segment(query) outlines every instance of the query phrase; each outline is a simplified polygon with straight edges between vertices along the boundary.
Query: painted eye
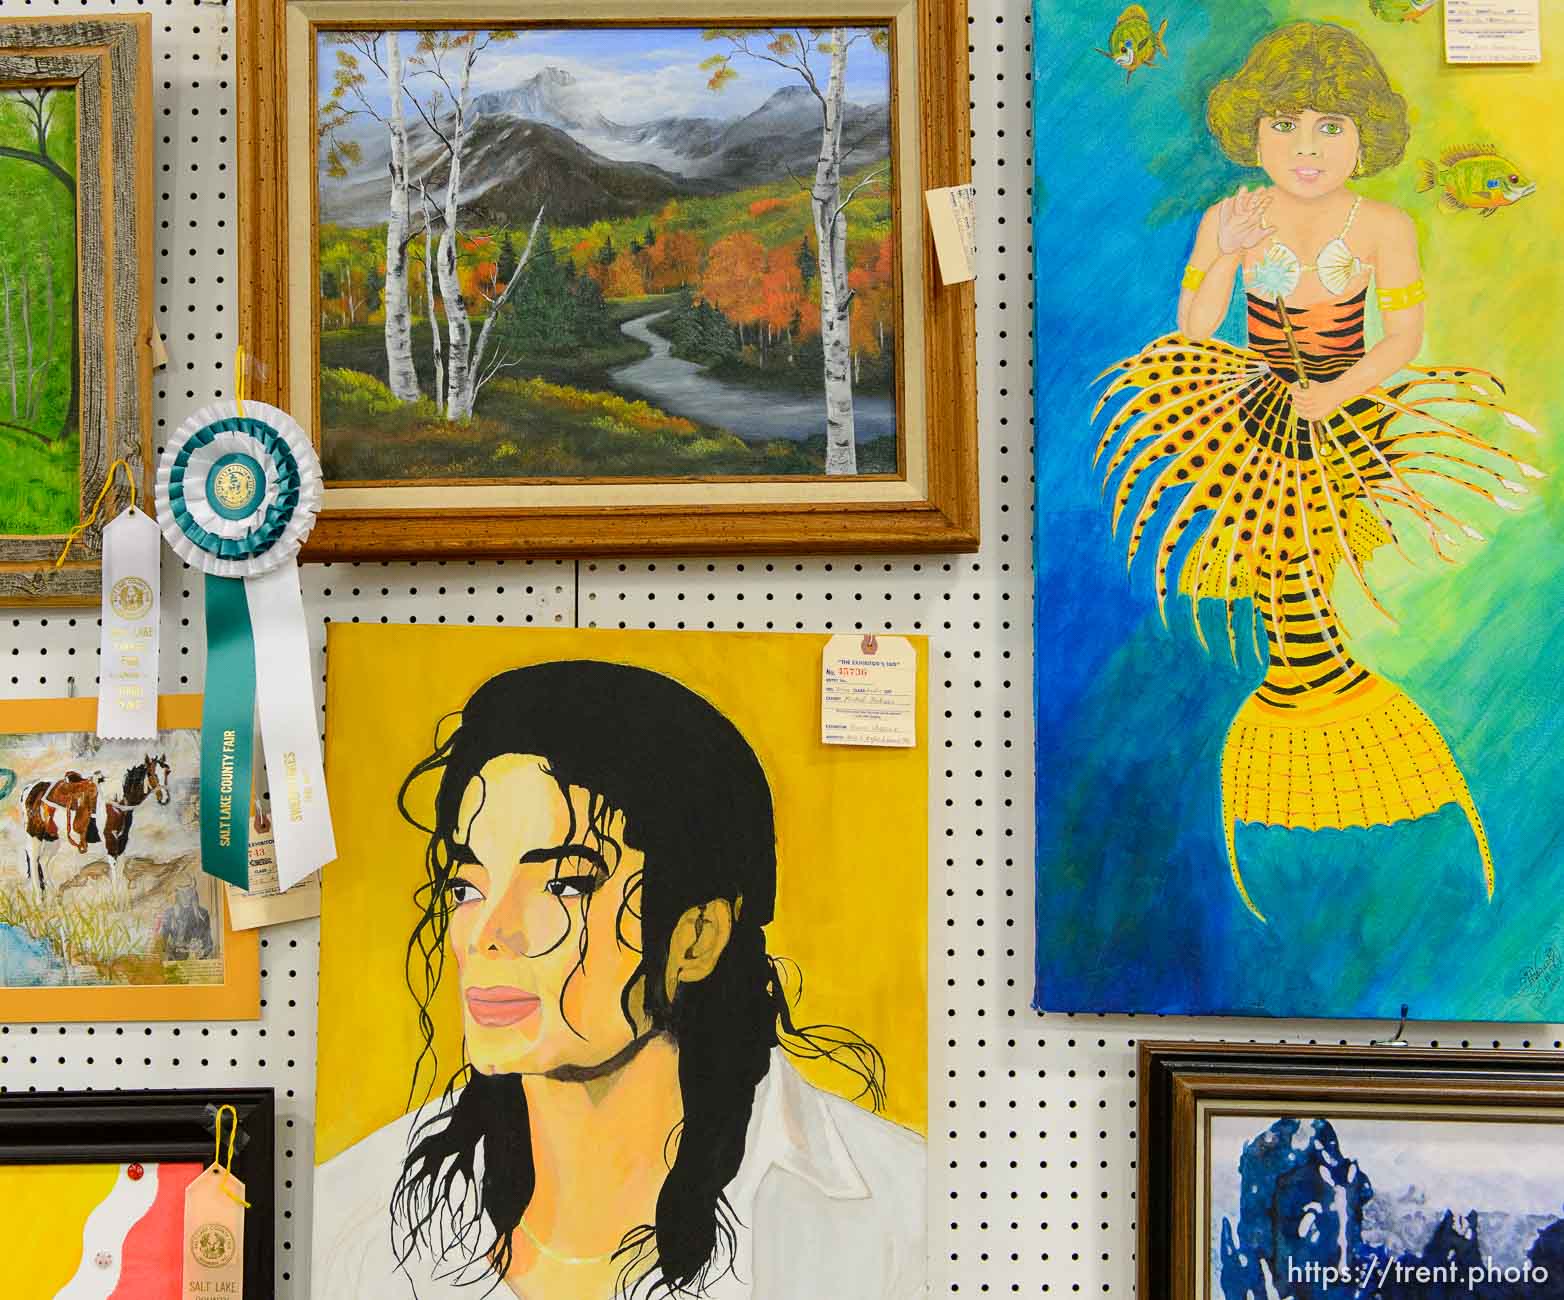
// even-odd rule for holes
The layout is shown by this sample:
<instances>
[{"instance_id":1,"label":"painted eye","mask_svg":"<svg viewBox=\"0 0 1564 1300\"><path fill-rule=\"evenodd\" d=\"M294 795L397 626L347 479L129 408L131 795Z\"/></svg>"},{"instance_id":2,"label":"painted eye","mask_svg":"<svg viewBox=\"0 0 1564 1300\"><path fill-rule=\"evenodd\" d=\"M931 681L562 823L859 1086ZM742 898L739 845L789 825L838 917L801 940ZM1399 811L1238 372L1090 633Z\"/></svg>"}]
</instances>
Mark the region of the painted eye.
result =
<instances>
[{"instance_id":1,"label":"painted eye","mask_svg":"<svg viewBox=\"0 0 1564 1300\"><path fill-rule=\"evenodd\" d=\"M1508 179L1511 184L1520 184L1520 177L1516 174L1511 174Z\"/></svg>"},{"instance_id":2,"label":"painted eye","mask_svg":"<svg viewBox=\"0 0 1564 1300\"><path fill-rule=\"evenodd\" d=\"M555 877L544 885L545 891L558 898L574 898L585 897L596 891L602 881L596 873Z\"/></svg>"},{"instance_id":3,"label":"painted eye","mask_svg":"<svg viewBox=\"0 0 1564 1300\"><path fill-rule=\"evenodd\" d=\"M466 903L480 901L484 898L483 894L475 885L468 881L460 878L455 878L447 883L446 888L447 895L455 906L460 906Z\"/></svg>"},{"instance_id":4,"label":"painted eye","mask_svg":"<svg viewBox=\"0 0 1564 1300\"><path fill-rule=\"evenodd\" d=\"M1289 119L1278 119L1273 122L1272 130L1281 133L1292 133L1296 128L1297 123Z\"/></svg>"},{"instance_id":5,"label":"painted eye","mask_svg":"<svg viewBox=\"0 0 1564 1300\"><path fill-rule=\"evenodd\" d=\"M1320 125L1322 133L1328 136L1338 136L1343 134L1344 128L1340 123L1334 122L1326 122Z\"/></svg>"}]
</instances>

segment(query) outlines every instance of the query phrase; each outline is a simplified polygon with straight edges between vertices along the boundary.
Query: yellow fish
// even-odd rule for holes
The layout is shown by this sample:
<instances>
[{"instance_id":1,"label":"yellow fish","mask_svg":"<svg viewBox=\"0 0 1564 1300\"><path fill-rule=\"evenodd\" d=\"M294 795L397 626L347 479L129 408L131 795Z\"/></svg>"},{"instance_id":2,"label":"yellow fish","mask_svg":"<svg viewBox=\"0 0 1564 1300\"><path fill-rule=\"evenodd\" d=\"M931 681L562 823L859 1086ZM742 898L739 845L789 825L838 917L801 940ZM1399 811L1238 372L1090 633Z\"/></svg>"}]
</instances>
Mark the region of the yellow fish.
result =
<instances>
[{"instance_id":1,"label":"yellow fish","mask_svg":"<svg viewBox=\"0 0 1564 1300\"><path fill-rule=\"evenodd\" d=\"M1535 192L1536 184L1520 171L1490 143L1451 150L1440 156L1437 161L1422 160L1419 164L1418 192L1428 192L1439 188L1439 206L1449 211L1477 210L1488 217L1501 208L1512 206Z\"/></svg>"},{"instance_id":2,"label":"yellow fish","mask_svg":"<svg viewBox=\"0 0 1564 1300\"><path fill-rule=\"evenodd\" d=\"M1166 59L1169 55L1164 39L1168 24L1167 18L1154 30L1147 10L1139 4L1130 4L1118 17L1110 35L1109 48L1096 50L1126 71L1126 83L1137 68L1153 66L1158 52Z\"/></svg>"}]
</instances>

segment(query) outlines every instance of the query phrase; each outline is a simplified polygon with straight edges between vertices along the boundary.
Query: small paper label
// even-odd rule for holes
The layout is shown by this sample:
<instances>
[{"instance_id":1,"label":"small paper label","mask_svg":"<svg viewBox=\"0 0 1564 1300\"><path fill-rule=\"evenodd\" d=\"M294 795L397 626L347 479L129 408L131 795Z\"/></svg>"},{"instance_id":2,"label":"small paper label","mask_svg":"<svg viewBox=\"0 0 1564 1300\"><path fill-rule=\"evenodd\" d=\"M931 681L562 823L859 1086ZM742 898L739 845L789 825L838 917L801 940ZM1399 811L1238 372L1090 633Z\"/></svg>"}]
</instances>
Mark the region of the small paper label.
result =
<instances>
[{"instance_id":1,"label":"small paper label","mask_svg":"<svg viewBox=\"0 0 1564 1300\"><path fill-rule=\"evenodd\" d=\"M214 1164L197 1177L186 1190L183 1240L181 1297L189 1300L242 1300L244 1267L244 1184Z\"/></svg>"},{"instance_id":2,"label":"small paper label","mask_svg":"<svg viewBox=\"0 0 1564 1300\"><path fill-rule=\"evenodd\" d=\"M161 533L154 519L135 508L128 508L109 523L103 531L100 681L97 733L102 738L157 738Z\"/></svg>"},{"instance_id":3,"label":"small paper label","mask_svg":"<svg viewBox=\"0 0 1564 1300\"><path fill-rule=\"evenodd\" d=\"M160 330L154 328L151 337L151 346L154 369L162 369L168 367L169 359L166 349L164 336Z\"/></svg>"},{"instance_id":4,"label":"small paper label","mask_svg":"<svg viewBox=\"0 0 1564 1300\"><path fill-rule=\"evenodd\" d=\"M252 827L248 848L249 889L241 889L230 884L226 885L231 925L234 930L245 930L321 915L321 891L319 873L313 873L291 888L283 891L278 878L274 837Z\"/></svg>"},{"instance_id":5,"label":"small paper label","mask_svg":"<svg viewBox=\"0 0 1564 1300\"><path fill-rule=\"evenodd\" d=\"M1541 33L1540 0L1445 0L1445 53L1447 62L1462 64L1505 63L1535 63L1541 61Z\"/></svg>"},{"instance_id":6,"label":"small paper label","mask_svg":"<svg viewBox=\"0 0 1564 1300\"><path fill-rule=\"evenodd\" d=\"M975 217L975 186L967 185L927 190L925 196L942 282L951 285L975 279L977 251Z\"/></svg>"},{"instance_id":7,"label":"small paper label","mask_svg":"<svg viewBox=\"0 0 1564 1300\"><path fill-rule=\"evenodd\" d=\"M831 638L824 650L822 680L822 744L913 748L916 744L916 650L904 636L838 635Z\"/></svg>"}]
</instances>

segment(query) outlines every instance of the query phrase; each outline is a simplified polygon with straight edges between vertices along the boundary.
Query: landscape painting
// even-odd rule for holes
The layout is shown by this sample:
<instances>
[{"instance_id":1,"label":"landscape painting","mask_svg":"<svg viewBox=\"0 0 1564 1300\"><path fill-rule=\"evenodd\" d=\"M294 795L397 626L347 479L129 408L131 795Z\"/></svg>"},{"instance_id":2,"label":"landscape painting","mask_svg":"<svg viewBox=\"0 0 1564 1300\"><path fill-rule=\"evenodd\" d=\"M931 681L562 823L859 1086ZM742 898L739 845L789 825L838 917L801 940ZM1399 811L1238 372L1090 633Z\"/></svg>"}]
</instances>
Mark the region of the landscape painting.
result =
<instances>
[{"instance_id":1,"label":"landscape painting","mask_svg":"<svg viewBox=\"0 0 1564 1300\"><path fill-rule=\"evenodd\" d=\"M410 31L318 30L314 98L318 295L318 443L331 487L477 485L536 480L793 479L832 476L895 476L904 469L898 439L898 265L893 170L891 40L887 27L708 28L672 26Z\"/></svg>"},{"instance_id":2,"label":"landscape painting","mask_svg":"<svg viewBox=\"0 0 1564 1300\"><path fill-rule=\"evenodd\" d=\"M0 536L46 536L66 533L79 522L80 406L77 323L76 90L68 87L0 87Z\"/></svg>"},{"instance_id":3,"label":"landscape painting","mask_svg":"<svg viewBox=\"0 0 1564 1300\"><path fill-rule=\"evenodd\" d=\"M201 870L199 822L200 696L161 697L157 740L104 740L95 735L96 698L0 702L0 1020L252 1018L259 1013L258 948L255 935L230 930L218 881Z\"/></svg>"},{"instance_id":4,"label":"landscape painting","mask_svg":"<svg viewBox=\"0 0 1564 1300\"><path fill-rule=\"evenodd\" d=\"M1564 783L1564 715L1550 649L1561 629L1564 375L1548 343L1564 326L1564 286L1537 273L1564 218L1564 136L1536 133L1564 88L1555 64L1479 70L1449 66L1431 6L1335 0L1038 3L1035 9L1035 265L1037 1006L1038 1010L1341 1018L1544 1021L1564 1015L1564 862L1558 805L1536 795Z\"/></svg>"},{"instance_id":5,"label":"landscape painting","mask_svg":"<svg viewBox=\"0 0 1564 1300\"><path fill-rule=\"evenodd\" d=\"M1315 1116L1211 1115L1208 1128L1208 1265L1199 1300L1241 1300L1283 1296L1301 1300L1549 1300L1564 1294L1564 1133L1556 1119L1420 1118L1413 1112Z\"/></svg>"}]
</instances>

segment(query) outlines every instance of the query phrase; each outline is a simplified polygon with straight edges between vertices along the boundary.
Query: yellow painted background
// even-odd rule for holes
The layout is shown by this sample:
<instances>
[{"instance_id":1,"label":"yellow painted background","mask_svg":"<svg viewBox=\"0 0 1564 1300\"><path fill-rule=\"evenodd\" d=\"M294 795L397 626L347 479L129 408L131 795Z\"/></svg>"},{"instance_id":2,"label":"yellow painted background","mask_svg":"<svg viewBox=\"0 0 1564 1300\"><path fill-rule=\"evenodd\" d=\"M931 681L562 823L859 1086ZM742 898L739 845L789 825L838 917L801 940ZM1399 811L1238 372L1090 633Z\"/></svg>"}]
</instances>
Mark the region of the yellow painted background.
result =
<instances>
[{"instance_id":1,"label":"yellow painted background","mask_svg":"<svg viewBox=\"0 0 1564 1300\"><path fill-rule=\"evenodd\" d=\"M436 721L459 708L481 683L505 669L557 659L592 658L642 666L672 676L725 712L756 750L771 784L778 828L778 917L767 929L769 951L799 963L805 980L796 1022L845 1024L863 1034L887 1058L889 1118L927 1132L927 641L911 637L918 652L918 747L910 750L827 747L820 743L820 673L826 635L377 626L334 624L328 629L327 772L340 857L323 872L316 1159L323 1162L404 1113L420 1039L403 969L407 943L418 916L410 897L422 878L426 837L401 820L394 799L406 772L432 750ZM460 1015L454 968L448 966L435 1009L442 1085L460 1062ZM851 1095L853 1077L828 1063L799 1063L816 1085ZM424 799L432 801L435 780L420 782Z\"/></svg>"},{"instance_id":2,"label":"yellow painted background","mask_svg":"<svg viewBox=\"0 0 1564 1300\"><path fill-rule=\"evenodd\" d=\"M119 1165L0 1165L0 1170L0 1254L0 1294L20 1300L24 1297L48 1300L73 1278L82 1260L84 1227L89 1214L105 1199L118 1181Z\"/></svg>"}]
</instances>

